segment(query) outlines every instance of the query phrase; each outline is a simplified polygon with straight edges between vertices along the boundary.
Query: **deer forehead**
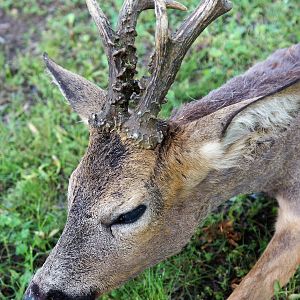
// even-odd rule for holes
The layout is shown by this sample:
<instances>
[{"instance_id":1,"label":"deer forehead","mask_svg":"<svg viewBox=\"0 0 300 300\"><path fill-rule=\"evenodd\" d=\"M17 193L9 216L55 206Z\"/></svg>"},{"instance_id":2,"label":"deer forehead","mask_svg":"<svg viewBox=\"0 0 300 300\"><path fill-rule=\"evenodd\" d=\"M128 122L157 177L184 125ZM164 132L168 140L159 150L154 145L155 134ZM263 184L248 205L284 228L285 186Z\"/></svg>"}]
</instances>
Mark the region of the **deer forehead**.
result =
<instances>
[{"instance_id":1,"label":"deer forehead","mask_svg":"<svg viewBox=\"0 0 300 300\"><path fill-rule=\"evenodd\" d=\"M122 141L120 136L114 133L106 135L96 130L92 129L88 148L77 169L77 177L82 179L83 182L89 181L97 185L100 178L105 179L114 179L112 178L121 179L117 183L112 181L110 184L119 184L130 179L143 178L148 177L155 164L156 154L151 150L140 149L133 144L127 141Z\"/></svg>"},{"instance_id":2,"label":"deer forehead","mask_svg":"<svg viewBox=\"0 0 300 300\"><path fill-rule=\"evenodd\" d=\"M104 135L96 130L92 130L88 149L78 166L71 176L70 180L68 193L69 199L69 207L77 201L84 203L85 209L90 208L101 207L101 210L110 210L122 206L126 207L127 203L131 207L143 200L142 199L150 197L150 190L153 189L153 174L156 163L156 155L154 151L150 150L141 149L132 145L127 142L124 143L118 135Z\"/></svg>"}]
</instances>

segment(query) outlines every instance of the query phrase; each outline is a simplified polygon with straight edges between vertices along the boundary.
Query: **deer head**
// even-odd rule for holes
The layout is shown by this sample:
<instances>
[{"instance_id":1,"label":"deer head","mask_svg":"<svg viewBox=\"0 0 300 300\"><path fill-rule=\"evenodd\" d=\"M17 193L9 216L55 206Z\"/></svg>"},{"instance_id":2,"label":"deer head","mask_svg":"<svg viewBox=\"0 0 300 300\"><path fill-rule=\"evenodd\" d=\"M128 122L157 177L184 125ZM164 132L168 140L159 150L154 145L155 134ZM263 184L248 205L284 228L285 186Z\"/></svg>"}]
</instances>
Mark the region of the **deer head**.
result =
<instances>
[{"instance_id":1,"label":"deer head","mask_svg":"<svg viewBox=\"0 0 300 300\"><path fill-rule=\"evenodd\" d=\"M158 115L167 93L175 78L186 52L202 31L215 19L231 9L230 1L223 0L204 0L173 34L169 32L167 8L185 10L184 6L172 0L125 0L119 16L117 30L113 29L95 0L86 0L88 8L99 30L109 62L109 84L107 92L85 79L62 68L45 55L44 60L49 71L57 85L72 107L89 126L90 134L89 146L80 163L71 176L68 191L68 218L62 235L43 266L34 276L26 292L25 299L91 299L118 286L138 274L146 268L180 251L189 240L198 224L210 210L211 206L208 200L213 192L204 185L202 201L196 194L195 188L205 181L210 172L231 165L234 155L225 149L239 148L239 144L234 137L222 148L219 144L206 142L220 140L234 115L257 100L257 98L218 110L206 117L188 122L180 122L182 116L166 121L159 120ZM155 49L149 68L149 77L136 79L136 69L135 28L140 12L155 8L156 20Z\"/></svg>"}]
</instances>

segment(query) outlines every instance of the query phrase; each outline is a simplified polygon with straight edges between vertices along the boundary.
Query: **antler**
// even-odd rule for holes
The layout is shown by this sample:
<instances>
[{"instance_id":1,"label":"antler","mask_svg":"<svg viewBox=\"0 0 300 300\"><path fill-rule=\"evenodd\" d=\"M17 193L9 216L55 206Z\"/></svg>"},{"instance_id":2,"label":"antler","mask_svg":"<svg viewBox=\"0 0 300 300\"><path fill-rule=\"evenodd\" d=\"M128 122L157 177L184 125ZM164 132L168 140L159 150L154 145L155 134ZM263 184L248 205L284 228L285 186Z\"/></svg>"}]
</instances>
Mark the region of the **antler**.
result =
<instances>
[{"instance_id":1,"label":"antler","mask_svg":"<svg viewBox=\"0 0 300 300\"><path fill-rule=\"evenodd\" d=\"M127 137L136 141L144 148L155 148L157 144L161 142L164 136L165 127L163 122L159 121L157 117L170 87L174 81L183 59L187 51L194 41L211 22L231 9L231 3L226 0L203 0L197 8L183 23L176 32L170 35L168 23L167 8L186 10L185 6L175 1L169 0L125 0L120 12L116 32L112 29L110 24L95 0L86 0L88 8L99 30L109 62L109 84L107 100L106 104L99 113L93 115L90 121L90 125L99 127L106 131L116 130L127 134ZM155 50L151 64L149 68L150 78L138 80L135 79L137 61L135 43L136 34L135 30L139 14L144 10L155 8L156 22ZM134 113L130 116L128 109L130 100L135 106Z\"/></svg>"}]
</instances>

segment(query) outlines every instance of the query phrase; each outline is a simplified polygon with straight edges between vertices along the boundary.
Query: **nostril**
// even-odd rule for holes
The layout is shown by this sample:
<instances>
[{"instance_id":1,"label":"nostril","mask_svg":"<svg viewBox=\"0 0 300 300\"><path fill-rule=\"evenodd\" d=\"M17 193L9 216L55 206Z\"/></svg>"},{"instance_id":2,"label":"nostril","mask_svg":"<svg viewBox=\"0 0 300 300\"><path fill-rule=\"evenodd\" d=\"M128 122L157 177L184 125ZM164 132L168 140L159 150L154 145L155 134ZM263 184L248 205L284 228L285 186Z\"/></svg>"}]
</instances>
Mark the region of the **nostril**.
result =
<instances>
[{"instance_id":1,"label":"nostril","mask_svg":"<svg viewBox=\"0 0 300 300\"><path fill-rule=\"evenodd\" d=\"M46 298L46 300L93 300L96 298L96 294L94 293L88 294L90 295L76 296L69 296L64 293L64 292L57 290L51 290L47 293Z\"/></svg>"},{"instance_id":2,"label":"nostril","mask_svg":"<svg viewBox=\"0 0 300 300\"><path fill-rule=\"evenodd\" d=\"M56 290L50 290L47 294L46 300L59 300L68 299L67 294L66 296L63 292Z\"/></svg>"},{"instance_id":3,"label":"nostril","mask_svg":"<svg viewBox=\"0 0 300 300\"><path fill-rule=\"evenodd\" d=\"M41 292L37 284L33 283L31 283L28 287L26 291L24 296L24 300L45 300L46 298Z\"/></svg>"}]
</instances>

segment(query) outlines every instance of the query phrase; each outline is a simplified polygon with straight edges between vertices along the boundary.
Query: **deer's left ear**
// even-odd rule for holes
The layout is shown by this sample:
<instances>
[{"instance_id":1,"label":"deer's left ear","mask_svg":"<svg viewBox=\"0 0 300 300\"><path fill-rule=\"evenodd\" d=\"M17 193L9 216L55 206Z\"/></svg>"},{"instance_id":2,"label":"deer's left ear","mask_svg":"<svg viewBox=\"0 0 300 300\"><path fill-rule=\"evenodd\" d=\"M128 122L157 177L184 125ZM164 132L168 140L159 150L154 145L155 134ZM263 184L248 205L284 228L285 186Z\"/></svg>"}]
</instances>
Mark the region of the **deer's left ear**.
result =
<instances>
[{"instance_id":1,"label":"deer's left ear","mask_svg":"<svg viewBox=\"0 0 300 300\"><path fill-rule=\"evenodd\" d=\"M300 79L297 82L274 93L272 95L246 100L219 110L209 115L188 124L183 127L179 140L181 145L179 151L183 164L194 171L190 173L201 178L201 173L214 169L222 169L232 167L238 164L240 158L252 159L256 155L261 155L271 147L282 133L286 131L300 114Z\"/></svg>"},{"instance_id":2,"label":"deer's left ear","mask_svg":"<svg viewBox=\"0 0 300 300\"><path fill-rule=\"evenodd\" d=\"M233 160L243 156L250 158L256 155L262 155L278 140L280 135L291 127L296 118L300 116L300 78L292 84L282 88L276 92L270 95L246 101L241 103L242 107L240 107L227 116L226 122L224 122L220 139L220 143L225 152L225 159L231 156Z\"/></svg>"},{"instance_id":3,"label":"deer's left ear","mask_svg":"<svg viewBox=\"0 0 300 300\"><path fill-rule=\"evenodd\" d=\"M76 111L84 122L88 124L88 120L91 115L100 111L103 106L105 102L106 96L106 92L91 82L84 78L63 68L50 59L47 54L44 54L44 60L47 68L53 78L55 83L59 88L65 98L70 104L74 111Z\"/></svg>"}]
</instances>

